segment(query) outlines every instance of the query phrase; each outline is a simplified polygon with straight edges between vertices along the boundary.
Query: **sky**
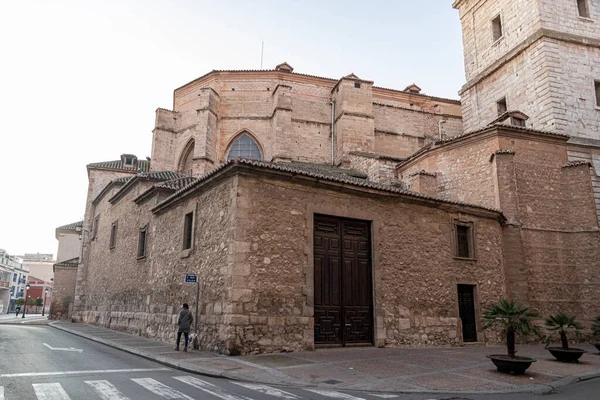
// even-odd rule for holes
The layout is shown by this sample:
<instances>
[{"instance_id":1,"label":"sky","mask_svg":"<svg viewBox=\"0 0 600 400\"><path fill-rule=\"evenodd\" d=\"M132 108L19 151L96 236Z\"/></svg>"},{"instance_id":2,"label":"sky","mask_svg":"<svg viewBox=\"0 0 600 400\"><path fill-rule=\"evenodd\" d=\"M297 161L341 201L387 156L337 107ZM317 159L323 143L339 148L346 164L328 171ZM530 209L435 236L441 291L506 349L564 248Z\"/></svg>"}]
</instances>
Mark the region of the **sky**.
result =
<instances>
[{"instance_id":1,"label":"sky","mask_svg":"<svg viewBox=\"0 0 600 400\"><path fill-rule=\"evenodd\" d=\"M58 244L54 234L56 227L83 219L87 192L86 165L93 162L116 160L122 153L131 153L143 158L151 155L151 141L157 107L171 109L174 89L214 69L261 69L261 45L264 41L263 68L269 69L286 60L296 72L334 78L354 73L363 79L373 80L377 86L401 90L415 82L426 94L458 99L458 91L465 81L459 13L451 7L453 0L345 0L253 0L137 1L123 0L37 1L0 1L0 186L0 247L15 255L26 253L56 253Z\"/></svg>"}]
</instances>

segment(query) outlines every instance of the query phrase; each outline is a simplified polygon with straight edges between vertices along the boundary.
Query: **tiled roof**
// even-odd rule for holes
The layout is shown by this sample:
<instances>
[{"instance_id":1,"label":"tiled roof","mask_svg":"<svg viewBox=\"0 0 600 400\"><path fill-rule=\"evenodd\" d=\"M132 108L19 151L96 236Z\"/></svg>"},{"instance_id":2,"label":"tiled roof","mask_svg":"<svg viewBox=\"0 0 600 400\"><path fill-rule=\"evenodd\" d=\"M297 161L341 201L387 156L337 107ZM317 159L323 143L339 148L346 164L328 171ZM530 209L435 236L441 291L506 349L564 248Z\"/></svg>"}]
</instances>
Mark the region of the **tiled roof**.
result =
<instances>
[{"instance_id":1,"label":"tiled roof","mask_svg":"<svg viewBox=\"0 0 600 400\"><path fill-rule=\"evenodd\" d=\"M78 267L79 261L79 257L76 257L71 259L63 261L59 263L54 264L54 266L69 267Z\"/></svg>"},{"instance_id":2,"label":"tiled roof","mask_svg":"<svg viewBox=\"0 0 600 400\"><path fill-rule=\"evenodd\" d=\"M435 141L434 143L425 146L411 155L398 165L402 165L422 154L431 149L436 148L451 142L455 142L468 137L474 136L480 133L496 128L503 128L509 130L515 130L523 132L546 136L564 139L570 138L570 136L565 134L556 133L511 125L496 123L487 125L486 127L449 138Z\"/></svg>"},{"instance_id":3,"label":"tiled roof","mask_svg":"<svg viewBox=\"0 0 600 400\"><path fill-rule=\"evenodd\" d=\"M109 199L109 202L114 203L124 196L135 184L138 180L145 180L162 181L169 180L186 177L187 176L176 172L168 171L150 171L152 172L142 173L138 174L127 182L122 188Z\"/></svg>"},{"instance_id":4,"label":"tiled roof","mask_svg":"<svg viewBox=\"0 0 600 400\"><path fill-rule=\"evenodd\" d=\"M139 178L144 178L152 180L168 180L184 178L187 176L176 172L168 171L149 171L151 172L137 174Z\"/></svg>"},{"instance_id":5,"label":"tiled roof","mask_svg":"<svg viewBox=\"0 0 600 400\"><path fill-rule=\"evenodd\" d=\"M582 160L578 160L576 161L572 161L567 163L562 166L562 168L574 167L575 166L586 165L590 167L592 167L592 164L588 161Z\"/></svg>"},{"instance_id":6,"label":"tiled roof","mask_svg":"<svg viewBox=\"0 0 600 400\"><path fill-rule=\"evenodd\" d=\"M155 184L154 187L158 188L162 188L176 191L181 189L196 181L198 178L188 177L179 178L173 179Z\"/></svg>"},{"instance_id":7,"label":"tiled roof","mask_svg":"<svg viewBox=\"0 0 600 400\"><path fill-rule=\"evenodd\" d=\"M117 184L122 184L126 183L130 180L134 178L133 176L127 176L123 177L117 178L112 181L113 182Z\"/></svg>"},{"instance_id":8,"label":"tiled roof","mask_svg":"<svg viewBox=\"0 0 600 400\"><path fill-rule=\"evenodd\" d=\"M91 163L87 165L88 169L90 168L95 169L118 170L123 171L129 171L134 173L143 172L147 172L150 168L150 160L143 160L137 159L137 168L133 168L129 166L125 166L122 160L107 161L103 162Z\"/></svg>"},{"instance_id":9,"label":"tiled roof","mask_svg":"<svg viewBox=\"0 0 600 400\"><path fill-rule=\"evenodd\" d=\"M61 226L55 229L68 230L74 230L79 227L83 227L83 220L81 221L76 222Z\"/></svg>"},{"instance_id":10,"label":"tiled roof","mask_svg":"<svg viewBox=\"0 0 600 400\"><path fill-rule=\"evenodd\" d=\"M202 176L194 183L186 187L179 190L151 210L157 212L165 208L170 204L185 196L186 194L191 193L207 179L217 174L223 170L241 166L247 166L254 167L265 170L272 170L284 172L325 180L325 181L342 183L370 189L378 190L407 196L419 199L480 209L498 213L502 211L493 208L451 200L447 200L410 191L400 187L379 183L340 174L332 173L327 169L320 169L301 167L296 163L274 163L244 159L236 159L223 164L214 170Z\"/></svg>"}]
</instances>

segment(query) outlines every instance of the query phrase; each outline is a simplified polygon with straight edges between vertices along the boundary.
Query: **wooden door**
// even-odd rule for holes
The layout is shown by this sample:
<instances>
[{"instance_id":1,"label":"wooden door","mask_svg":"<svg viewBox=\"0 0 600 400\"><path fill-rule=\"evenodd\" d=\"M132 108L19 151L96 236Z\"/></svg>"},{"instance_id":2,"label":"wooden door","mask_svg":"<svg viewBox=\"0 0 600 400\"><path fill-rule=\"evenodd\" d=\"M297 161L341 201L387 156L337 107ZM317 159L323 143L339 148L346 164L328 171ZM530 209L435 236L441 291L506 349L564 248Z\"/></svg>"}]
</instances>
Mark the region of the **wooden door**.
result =
<instances>
[{"instance_id":1,"label":"wooden door","mask_svg":"<svg viewBox=\"0 0 600 400\"><path fill-rule=\"evenodd\" d=\"M458 285L458 291L459 313L462 322L463 338L463 342L477 342L477 336L474 301L474 286L470 285Z\"/></svg>"},{"instance_id":2,"label":"wooden door","mask_svg":"<svg viewBox=\"0 0 600 400\"><path fill-rule=\"evenodd\" d=\"M370 249L370 226L369 222L316 215L314 227L314 283L315 299L314 303L315 327L315 344L338 345L372 343L373 337L373 318Z\"/></svg>"}]
</instances>

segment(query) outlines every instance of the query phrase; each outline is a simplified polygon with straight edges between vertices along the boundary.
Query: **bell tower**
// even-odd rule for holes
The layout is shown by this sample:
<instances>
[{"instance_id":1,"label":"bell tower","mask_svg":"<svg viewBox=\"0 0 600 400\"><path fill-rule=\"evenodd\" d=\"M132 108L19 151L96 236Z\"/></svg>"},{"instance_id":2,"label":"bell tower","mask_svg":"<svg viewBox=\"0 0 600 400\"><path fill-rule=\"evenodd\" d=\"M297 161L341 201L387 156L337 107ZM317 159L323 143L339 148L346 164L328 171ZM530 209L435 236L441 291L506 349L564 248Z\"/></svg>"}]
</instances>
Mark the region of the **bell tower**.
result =
<instances>
[{"instance_id":1,"label":"bell tower","mask_svg":"<svg viewBox=\"0 0 600 400\"><path fill-rule=\"evenodd\" d=\"M600 115L600 0L456 0L452 6L459 11L462 28L466 82L460 91L465 132L474 131L498 120L499 116L507 112L517 111L529 116L523 125L528 128L562 134L570 135L568 151L570 160L591 162L595 170L594 182L596 201L600 218Z\"/></svg>"}]
</instances>

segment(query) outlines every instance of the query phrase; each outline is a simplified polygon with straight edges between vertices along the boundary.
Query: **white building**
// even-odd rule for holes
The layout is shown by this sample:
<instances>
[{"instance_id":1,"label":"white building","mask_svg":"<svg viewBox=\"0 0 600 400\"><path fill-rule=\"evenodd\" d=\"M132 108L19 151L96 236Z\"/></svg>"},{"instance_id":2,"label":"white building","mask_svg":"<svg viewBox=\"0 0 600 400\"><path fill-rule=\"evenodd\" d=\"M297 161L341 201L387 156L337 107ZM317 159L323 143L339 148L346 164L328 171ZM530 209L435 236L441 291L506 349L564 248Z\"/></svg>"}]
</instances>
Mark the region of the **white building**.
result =
<instances>
[{"instance_id":1,"label":"white building","mask_svg":"<svg viewBox=\"0 0 600 400\"><path fill-rule=\"evenodd\" d=\"M14 311L16 299L24 296L25 286L29 272L26 266L23 266L20 258L8 255L5 250L0 249L0 313L6 313Z\"/></svg>"}]
</instances>

